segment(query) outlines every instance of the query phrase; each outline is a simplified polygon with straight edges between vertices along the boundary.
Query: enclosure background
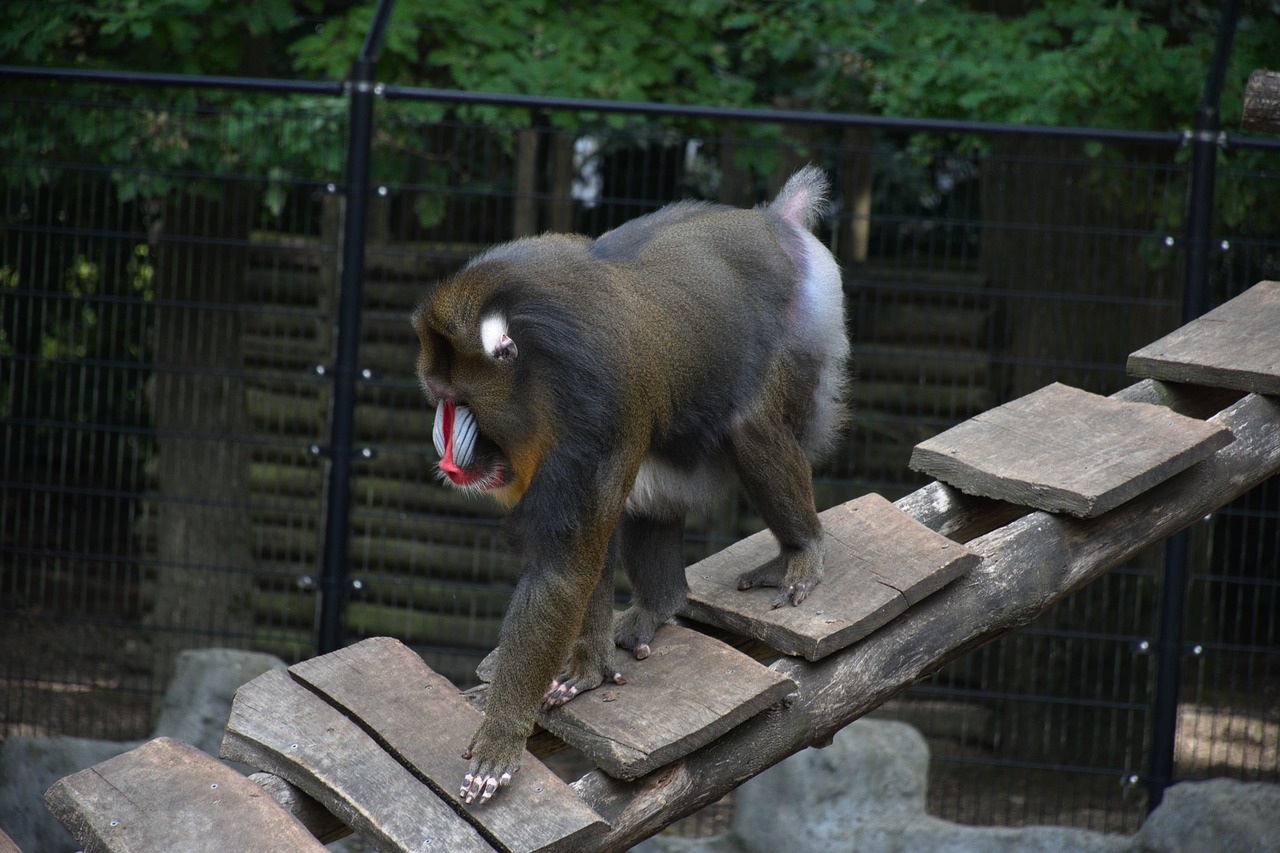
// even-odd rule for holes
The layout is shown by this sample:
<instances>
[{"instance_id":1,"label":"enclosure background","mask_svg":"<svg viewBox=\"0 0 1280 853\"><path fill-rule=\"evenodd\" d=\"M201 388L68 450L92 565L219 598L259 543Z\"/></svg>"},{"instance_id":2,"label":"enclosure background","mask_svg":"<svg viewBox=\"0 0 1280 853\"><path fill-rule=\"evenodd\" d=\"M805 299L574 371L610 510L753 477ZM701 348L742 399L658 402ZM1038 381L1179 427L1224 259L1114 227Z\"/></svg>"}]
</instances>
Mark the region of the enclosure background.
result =
<instances>
[{"instance_id":1,"label":"enclosure background","mask_svg":"<svg viewBox=\"0 0 1280 853\"><path fill-rule=\"evenodd\" d=\"M504 548L496 509L444 489L435 480L429 411L412 373L416 346L407 316L429 285L488 244L548 229L598 233L679 197L752 204L768 197L797 165L815 161L833 175L835 211L820 232L844 268L855 369L853 426L837 453L815 474L820 509L874 491L894 500L926 482L907 468L912 445L966 418L1056 380L1106 395L1126 385L1125 355L1179 325L1187 177L1178 145L974 132L943 134L876 127L790 126L388 101L378 103L370 197L347 199L342 190L346 118L340 99L266 96L232 109L192 109L168 99L165 91L64 87L37 97L0 95L0 121L33 127L29 147L4 152L0 198L0 736L61 734L118 740L146 737L176 649L221 645L272 652L291 662L313 655L324 514L342 222L350 204L367 204L368 242L359 328L359 386L344 639L396 635L461 687L474 683L474 664L491 648L518 566ZM994 824L1057 823L1132 831L1146 812L1143 791L1130 783L1145 771L1153 672L1142 643L1154 637L1162 555L1157 548L1080 592L1030 626L960 660L896 699L884 712L920 726L933 748L929 811L947 819ZM1193 528L1194 559L1176 773L1280 782L1280 489L1274 480ZM1280 159L1274 154L1227 155L1219 169L1211 299L1219 303L1261 279L1280 279ZM692 562L761 527L738 496L691 524L686 552ZM227 166L214 174L159 166L147 146L221 145ZM56 145L35 129L54 101L77 104L79 118ZM300 137L333 141L327 156L292 158ZM77 152L115 140L119 155L106 166Z\"/></svg>"}]
</instances>

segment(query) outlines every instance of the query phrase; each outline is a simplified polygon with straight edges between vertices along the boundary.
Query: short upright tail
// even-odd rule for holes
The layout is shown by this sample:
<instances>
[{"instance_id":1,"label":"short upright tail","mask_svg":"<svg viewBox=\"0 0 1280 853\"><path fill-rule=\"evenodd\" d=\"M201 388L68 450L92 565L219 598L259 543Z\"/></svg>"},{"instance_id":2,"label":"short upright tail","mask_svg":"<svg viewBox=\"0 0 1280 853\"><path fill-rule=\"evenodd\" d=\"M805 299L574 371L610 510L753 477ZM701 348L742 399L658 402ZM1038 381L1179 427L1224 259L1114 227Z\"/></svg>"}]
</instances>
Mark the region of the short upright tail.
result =
<instances>
[{"instance_id":1,"label":"short upright tail","mask_svg":"<svg viewBox=\"0 0 1280 853\"><path fill-rule=\"evenodd\" d=\"M774 200L768 204L767 209L781 218L804 230L811 231L828 212L828 200L829 182L823 170L813 165L808 165L798 171L788 180Z\"/></svg>"}]
</instances>

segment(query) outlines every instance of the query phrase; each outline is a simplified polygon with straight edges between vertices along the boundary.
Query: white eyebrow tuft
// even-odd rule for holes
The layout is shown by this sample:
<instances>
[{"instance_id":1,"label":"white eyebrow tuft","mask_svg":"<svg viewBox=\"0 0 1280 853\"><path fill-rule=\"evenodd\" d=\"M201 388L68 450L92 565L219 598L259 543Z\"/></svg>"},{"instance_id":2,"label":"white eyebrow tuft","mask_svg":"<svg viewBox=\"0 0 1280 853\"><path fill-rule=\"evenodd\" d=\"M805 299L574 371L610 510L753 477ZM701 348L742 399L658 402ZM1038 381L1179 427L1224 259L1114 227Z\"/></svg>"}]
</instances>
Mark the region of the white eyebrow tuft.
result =
<instances>
[{"instance_id":1,"label":"white eyebrow tuft","mask_svg":"<svg viewBox=\"0 0 1280 853\"><path fill-rule=\"evenodd\" d=\"M507 332L507 320L500 313L484 317L480 327L481 342L485 352L490 355L496 355L501 341Z\"/></svg>"}]
</instances>

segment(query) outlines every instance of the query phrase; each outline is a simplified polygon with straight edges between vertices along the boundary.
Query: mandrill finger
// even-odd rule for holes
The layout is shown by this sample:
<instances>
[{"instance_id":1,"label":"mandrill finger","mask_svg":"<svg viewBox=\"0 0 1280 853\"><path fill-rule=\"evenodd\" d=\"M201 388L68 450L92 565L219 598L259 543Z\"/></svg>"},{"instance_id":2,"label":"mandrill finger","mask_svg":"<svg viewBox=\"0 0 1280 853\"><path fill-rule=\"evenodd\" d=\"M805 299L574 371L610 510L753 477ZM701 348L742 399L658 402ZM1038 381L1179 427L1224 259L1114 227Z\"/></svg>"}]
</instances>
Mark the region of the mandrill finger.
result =
<instances>
[{"instance_id":1,"label":"mandrill finger","mask_svg":"<svg viewBox=\"0 0 1280 853\"><path fill-rule=\"evenodd\" d=\"M580 692L578 688L565 683L553 682L553 687L545 696L542 705L543 710L550 710L565 704L576 696Z\"/></svg>"},{"instance_id":2,"label":"mandrill finger","mask_svg":"<svg viewBox=\"0 0 1280 853\"><path fill-rule=\"evenodd\" d=\"M459 795L468 805L478 800L477 805L482 805L492 798L499 788L510 783L512 776L512 772L504 772L500 777L490 774L467 775L464 779L463 785Z\"/></svg>"},{"instance_id":3,"label":"mandrill finger","mask_svg":"<svg viewBox=\"0 0 1280 853\"><path fill-rule=\"evenodd\" d=\"M780 593L770 604L773 609L779 608L789 603L793 606L798 606L806 600L809 593L815 585L811 583L799 583L783 587Z\"/></svg>"}]
</instances>

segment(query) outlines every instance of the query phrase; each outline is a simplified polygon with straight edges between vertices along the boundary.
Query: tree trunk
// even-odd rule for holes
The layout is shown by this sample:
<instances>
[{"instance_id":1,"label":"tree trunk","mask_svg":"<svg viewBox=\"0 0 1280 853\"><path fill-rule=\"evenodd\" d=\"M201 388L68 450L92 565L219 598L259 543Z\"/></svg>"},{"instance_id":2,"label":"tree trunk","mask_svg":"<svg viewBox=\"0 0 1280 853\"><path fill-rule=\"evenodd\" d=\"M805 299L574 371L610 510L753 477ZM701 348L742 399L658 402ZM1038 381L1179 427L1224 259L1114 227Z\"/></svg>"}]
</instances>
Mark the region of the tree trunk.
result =
<instances>
[{"instance_id":1,"label":"tree trunk","mask_svg":"<svg viewBox=\"0 0 1280 853\"><path fill-rule=\"evenodd\" d=\"M160 496L155 605L145 621L151 629L153 672L160 684L171 676L174 655L183 648L234 644L252 631L252 539L247 505L250 461L243 372L241 315L249 230L256 199L252 190L227 184L217 199L182 195L168 206L157 273L153 339L156 366L150 400L157 445L156 472Z\"/></svg>"},{"instance_id":2,"label":"tree trunk","mask_svg":"<svg viewBox=\"0 0 1280 853\"><path fill-rule=\"evenodd\" d=\"M841 212L847 217L840 254L842 259L853 264L865 264L869 256L870 228L873 182L874 137L870 129L850 127L843 130L842 162L841 171L845 182L844 193L847 209Z\"/></svg>"}]
</instances>

